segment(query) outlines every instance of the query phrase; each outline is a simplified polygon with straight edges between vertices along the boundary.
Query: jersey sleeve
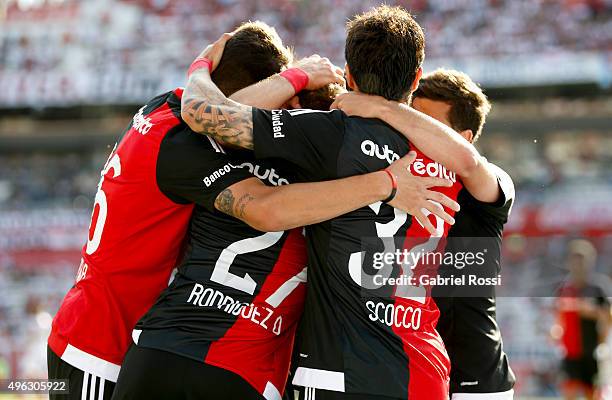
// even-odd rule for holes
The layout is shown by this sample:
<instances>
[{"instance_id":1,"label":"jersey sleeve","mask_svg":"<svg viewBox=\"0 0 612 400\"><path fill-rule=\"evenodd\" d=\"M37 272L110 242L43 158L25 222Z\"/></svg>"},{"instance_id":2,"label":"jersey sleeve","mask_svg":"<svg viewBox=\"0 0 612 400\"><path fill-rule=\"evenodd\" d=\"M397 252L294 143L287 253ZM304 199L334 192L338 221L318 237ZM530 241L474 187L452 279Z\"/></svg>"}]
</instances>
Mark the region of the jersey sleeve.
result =
<instances>
[{"instance_id":1,"label":"jersey sleeve","mask_svg":"<svg viewBox=\"0 0 612 400\"><path fill-rule=\"evenodd\" d=\"M219 193L228 187L243 180L253 177L248 169L242 168L225 153L221 146L208 137L196 134L188 129L168 134L161 144L157 164L157 182L160 189L168 198L179 203L193 203L203 206L209 210L214 210L214 203Z\"/></svg>"},{"instance_id":2,"label":"jersey sleeve","mask_svg":"<svg viewBox=\"0 0 612 400\"><path fill-rule=\"evenodd\" d=\"M609 309L610 305L610 295L612 295L601 286L597 286L597 291L598 293L596 299L598 306L599 306L604 309Z\"/></svg>"},{"instance_id":3,"label":"jersey sleeve","mask_svg":"<svg viewBox=\"0 0 612 400\"><path fill-rule=\"evenodd\" d=\"M508 173L499 167L493 164L490 164L492 167L496 176L500 192L500 196L497 201L490 203L482 202L474 198L471 198L481 212L494 219L502 221L505 225L509 217L515 197L515 188L512 180Z\"/></svg>"},{"instance_id":4,"label":"jersey sleeve","mask_svg":"<svg viewBox=\"0 0 612 400\"><path fill-rule=\"evenodd\" d=\"M270 111L253 108L253 130L254 150L257 158L280 158L291 162L300 169L305 178L314 180L331 179L336 177L338 156L344 139L344 120L345 116L340 110L328 111L306 110L299 109L293 110L274 110Z\"/></svg>"}]
</instances>

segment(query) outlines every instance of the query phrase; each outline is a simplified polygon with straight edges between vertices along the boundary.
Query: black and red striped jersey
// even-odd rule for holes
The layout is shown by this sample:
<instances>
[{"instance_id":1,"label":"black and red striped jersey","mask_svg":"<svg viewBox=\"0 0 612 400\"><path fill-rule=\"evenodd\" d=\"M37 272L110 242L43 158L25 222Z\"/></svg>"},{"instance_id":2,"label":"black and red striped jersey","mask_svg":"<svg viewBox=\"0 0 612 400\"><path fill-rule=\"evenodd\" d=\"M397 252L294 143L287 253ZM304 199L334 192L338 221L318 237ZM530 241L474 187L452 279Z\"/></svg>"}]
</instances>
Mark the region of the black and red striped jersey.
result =
<instances>
[{"instance_id":1,"label":"black and red striped jersey","mask_svg":"<svg viewBox=\"0 0 612 400\"><path fill-rule=\"evenodd\" d=\"M591 281L580 286L568 281L563 284L557 291L557 304L559 324L562 328L562 333L561 342L563 349L565 359L574 360L594 359L595 350L599 343L600 337L596 319L586 317L581 314L580 310L584 308L583 303L587 303L596 308L604 310L609 310L610 305L605 291L598 283Z\"/></svg>"},{"instance_id":2,"label":"black and red striped jersey","mask_svg":"<svg viewBox=\"0 0 612 400\"><path fill-rule=\"evenodd\" d=\"M174 279L155 304L138 323L134 332L134 340L139 346L167 351L232 371L247 381L267 399L279 399L284 389L287 378L296 328L303 311L306 275L306 247L302 229L266 233L255 230L243 222L209 207L196 206L190 223L188 249ZM289 170L282 162L249 160L252 155L233 152L233 165L242 167L269 185L283 185L292 181ZM184 159L176 161L176 167L180 169L195 160Z\"/></svg>"},{"instance_id":3,"label":"black and red striped jersey","mask_svg":"<svg viewBox=\"0 0 612 400\"><path fill-rule=\"evenodd\" d=\"M326 390L392 398L427 399L439 400L448 398L449 362L442 340L434 328L440 312L430 296L430 287L414 277L432 275L429 266L415 258L394 258L395 253L424 254L441 248L449 227L443 220L429 216L438 233L433 237L409 215L386 204L378 202L341 216L306 228L309 260L308 292L297 348L298 365L293 380L294 385ZM298 179L304 181L328 180L381 170L409 152L411 146L404 137L381 121L348 117L340 111L288 110L253 110L254 151L257 158L277 157L293 162ZM414 175L445 177L455 182L451 188L437 188L455 200L462 186L455 175L417 151L418 157L411 169Z\"/></svg>"},{"instance_id":4,"label":"black and red striped jersey","mask_svg":"<svg viewBox=\"0 0 612 400\"><path fill-rule=\"evenodd\" d=\"M152 99L136 113L126 132L111 153L102 170L87 240L82 250L82 258L74 286L70 289L54 319L49 340L49 347L66 362L79 369L111 381L116 381L122 361L132 341L132 329L138 320L156 300L162 290L167 287L170 275L183 253L186 233L195 203L211 208L217 195L227 187L253 175L246 169L235 167L227 156L209 138L191 133L187 136L188 127L180 118L180 100L183 89L177 89ZM175 161L181 158L187 158L194 162L187 168L179 169ZM189 137L191 146L175 146L178 139ZM177 188L177 181L181 186L180 194Z\"/></svg>"}]
</instances>

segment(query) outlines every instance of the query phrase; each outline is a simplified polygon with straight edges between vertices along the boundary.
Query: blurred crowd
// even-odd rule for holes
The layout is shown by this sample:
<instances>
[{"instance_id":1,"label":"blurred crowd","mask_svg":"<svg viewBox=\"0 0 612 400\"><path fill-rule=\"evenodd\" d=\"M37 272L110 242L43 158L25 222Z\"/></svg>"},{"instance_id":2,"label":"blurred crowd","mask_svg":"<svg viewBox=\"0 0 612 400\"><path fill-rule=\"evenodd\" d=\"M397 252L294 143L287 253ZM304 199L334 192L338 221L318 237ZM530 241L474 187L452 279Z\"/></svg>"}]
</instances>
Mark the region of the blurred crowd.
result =
<instances>
[{"instance_id":1,"label":"blurred crowd","mask_svg":"<svg viewBox=\"0 0 612 400\"><path fill-rule=\"evenodd\" d=\"M145 71L163 68L182 70L201 49L203 45L244 20L245 15L264 21L276 27L287 44L295 47L297 54L303 56L319 52L339 64L343 64L344 23L351 16L379 3L365 0L111 0L100 1L82 0L7 0L5 25L0 31L0 71L38 71L73 72L92 68L105 70L134 69ZM397 2L413 12L426 31L428 58L467 58L478 55L489 57L522 54L551 54L592 51L612 51L612 0L406 0Z\"/></svg>"},{"instance_id":2,"label":"blurred crowd","mask_svg":"<svg viewBox=\"0 0 612 400\"><path fill-rule=\"evenodd\" d=\"M612 177L609 172L612 168L612 136L609 132L605 133L584 131L561 131L544 135L485 134L478 144L482 151L488 159L505 168L510 174L519 189L535 188L541 190L564 184L589 181L606 183L612 185Z\"/></svg>"},{"instance_id":3,"label":"blurred crowd","mask_svg":"<svg viewBox=\"0 0 612 400\"><path fill-rule=\"evenodd\" d=\"M7 154L0 155L0 210L4 208L9 209L30 208L34 206L52 206L84 208L89 208L99 179L100 170L107 156L103 151L80 153L52 153L42 152Z\"/></svg>"}]
</instances>

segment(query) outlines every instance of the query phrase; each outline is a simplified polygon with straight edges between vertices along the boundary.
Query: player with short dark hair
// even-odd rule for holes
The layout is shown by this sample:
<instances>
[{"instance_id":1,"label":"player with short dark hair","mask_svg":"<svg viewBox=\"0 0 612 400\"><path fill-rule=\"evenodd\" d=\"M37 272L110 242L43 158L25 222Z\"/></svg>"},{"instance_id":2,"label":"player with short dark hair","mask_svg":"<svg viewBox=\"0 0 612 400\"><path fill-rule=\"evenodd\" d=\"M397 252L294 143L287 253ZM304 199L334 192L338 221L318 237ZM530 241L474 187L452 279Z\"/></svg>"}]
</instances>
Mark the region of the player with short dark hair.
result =
<instances>
[{"instance_id":1,"label":"player with short dark hair","mask_svg":"<svg viewBox=\"0 0 612 400\"><path fill-rule=\"evenodd\" d=\"M232 168L232 174L221 175L229 160L212 141L201 141L189 152L178 157L192 157L194 152L205 157L185 170L177 170L172 159L172 144L178 133L187 129L179 115L181 88L154 98L139 110L109 157L101 173L87 242L82 251L82 258L75 284L65 297L54 319L48 343L48 378L70 379L70 398L77 399L85 398L110 399L125 355L132 340L131 333L136 322L147 310L167 285L172 270L180 261L184 248L185 237L195 202L210 204L214 201L216 187L227 185L252 176L248 171ZM250 43L256 51L249 53L256 59L277 60L266 64L268 76L280 72L290 60L290 54L281 44L275 31L264 24L248 24L237 30L234 40L239 44ZM197 181L202 184L188 200L177 198L169 185L179 179ZM215 186L205 185L202 178L219 175ZM246 77L245 85L256 82L261 76ZM233 42L227 47L232 52Z\"/></svg>"},{"instance_id":2,"label":"player with short dark hair","mask_svg":"<svg viewBox=\"0 0 612 400\"><path fill-rule=\"evenodd\" d=\"M213 176L205 177L218 190L214 201L196 205L190 222L188 249L173 281L136 325L133 335L135 345L128 351L119 376L113 399L197 398L204 399L277 399L282 395L288 372L295 330L303 308L306 274L306 253L301 229L288 229L322 221L377 200L385 200L401 208L407 208L419 195L411 192L413 178L405 171L410 159L399 160L386 171L329 182L287 185L295 181L292 166L279 160L253 160L252 155L217 147L215 151L229 155L231 165L239 167L272 186L277 185L275 192L288 192L282 199L267 202L262 222L271 232L262 232L258 225L247 226L249 215L257 212L263 186L256 178L244 179L230 185L216 183L219 178ZM210 140L183 129L168 140L169 149L161 163L171 163L175 171L187 171L202 157L197 143ZM202 184L175 174L167 189L180 200L194 195ZM337 78L328 61L312 56L303 67L322 65L327 79L320 79L316 73L301 84L312 90ZM265 81L279 81L295 90L289 74L304 74L293 68ZM224 54L211 62L215 65L231 62L241 53ZM390 196L388 185L398 180L397 192ZM276 227L265 219L280 221ZM221 122L225 116L219 113L215 118ZM440 184L444 180L434 179L432 183ZM254 101L261 95L254 90ZM222 176L233 176L232 169ZM208 119L207 114L197 118Z\"/></svg>"},{"instance_id":3,"label":"player with short dark hair","mask_svg":"<svg viewBox=\"0 0 612 400\"><path fill-rule=\"evenodd\" d=\"M390 100L406 101L414 89L413 84L417 82L422 72L421 67L424 60L425 38L420 26L413 18L407 19L394 7L382 6L352 18L347 24L347 35L345 49L345 58L350 74L359 90L363 93L381 96Z\"/></svg>"},{"instance_id":4,"label":"player with short dark hair","mask_svg":"<svg viewBox=\"0 0 612 400\"><path fill-rule=\"evenodd\" d=\"M329 221L306 227L310 264L308 292L299 345L299 363L293 383L301 388L301 398L334 399L447 399L448 393L449 361L441 339L434 328L439 312L424 286L376 283L376 277L410 279L413 269L404 262L387 264L378 269L373 266L374 253L389 253L418 246L436 248L453 220L429 219L427 213L444 206L432 203L421 209L410 210L410 215L378 202ZM396 131L380 121L349 117L338 111L292 110L274 110L270 112L231 102L215 87L206 68L194 72L187 85L182 107L182 116L195 132L207 134L223 143L254 150L257 159L280 158L293 162L300 181L332 179L381 169L410 150L409 142ZM396 99L407 99L417 86L421 73L417 42L423 42L422 33L408 12L398 7L377 7L359 18L359 27L348 34L378 38L379 43L390 48L401 47L400 56L372 61L372 68L353 76L353 67L349 60L345 72L348 85L355 91L361 90L358 82L376 82L373 90ZM447 168L463 171L471 168L476 156L470 147L457 142L451 129L413 110L409 127L424 132L435 130L455 146L455 156L450 165L443 166L420 154L424 168L410 168L414 174L428 176L445 176L453 181L452 187L437 189L452 198L457 195L462 185ZM407 71L412 71L415 79L407 84L405 79L393 81ZM346 47L359 45L361 41L348 38ZM223 121L213 121L209 115L224 115ZM370 53L361 53L360 57L370 60Z\"/></svg>"},{"instance_id":5,"label":"player with short dark hair","mask_svg":"<svg viewBox=\"0 0 612 400\"><path fill-rule=\"evenodd\" d=\"M226 94L232 94L270 76L270 71L280 71L286 68L293 60L293 55L290 49L283 45L282 41L273 28L260 21L243 23L240 27L241 34L234 36L225 52L225 58L232 62L220 62L211 77L215 82L219 82L219 89Z\"/></svg>"},{"instance_id":6,"label":"player with short dark hair","mask_svg":"<svg viewBox=\"0 0 612 400\"><path fill-rule=\"evenodd\" d=\"M491 105L487 97L479 86L466 74L460 71L445 69L438 69L423 76L413 96L412 105L422 112L425 107L429 111L425 113L448 125L458 133L470 131L471 136L465 134L467 140L473 143L477 141L481 134L488 115L491 109Z\"/></svg>"},{"instance_id":7,"label":"player with short dark hair","mask_svg":"<svg viewBox=\"0 0 612 400\"><path fill-rule=\"evenodd\" d=\"M368 198L388 196L392 183L386 173L380 172L362 182L352 181L296 186L269 187L253 176L279 184L286 183L271 172L265 177L260 171L241 168L212 140L191 134L180 116L181 88L155 98L141 108L110 156L101 174L87 244L83 247L81 263L74 286L66 296L54 320L49 340L48 365L50 378L70 380L70 398L109 399L126 352L132 340L132 330L136 322L147 310L167 285L172 270L180 261L183 254L186 233L196 205L218 215L219 209L258 229L274 231L318 221L357 207ZM266 58L279 61L268 64L268 75L278 74L285 65L287 53L274 30L262 24L247 24L234 34L235 43L242 49L245 42L251 41L250 51L257 54L251 57L243 51L236 53L249 59ZM340 79L332 67L319 59L309 59L299 64L315 87ZM236 207L232 208L225 189L231 186L238 197ZM364 198L360 200L348 190L356 185L361 186ZM244 84L255 83L260 75L253 75ZM234 42L227 44L231 55ZM261 40L274 46L259 45Z\"/></svg>"},{"instance_id":8,"label":"player with short dark hair","mask_svg":"<svg viewBox=\"0 0 612 400\"><path fill-rule=\"evenodd\" d=\"M496 303L494 286L475 292L466 287L456 288L440 285L433 292L441 314L436 328L443 338L451 360L451 378L450 387L453 399L465 399L486 397L493 399L512 399L515 378L502 347L501 333L496 321L495 309ZM443 264L438 273L443 277L471 274L480 278L495 277L500 273L501 245L503 228L508 219L514 200L514 187L509 174L482 158L476 168L460 176L464 186L457 197L462 209L455 215L456 222L449 231L445 252L452 255L469 252L475 255L484 250L483 262L476 270L452 264ZM457 71L440 69L424 76L421 80L412 100L412 107L453 128L457 139L472 143L480 136L491 106L485 94L466 74ZM414 144L438 161L444 163L454 156L451 148L446 147L432 134L424 135L411 131L405 124L408 120L407 106L378 97L355 94L340 95L334 106L349 114L372 118L380 118L407 135Z\"/></svg>"}]
</instances>

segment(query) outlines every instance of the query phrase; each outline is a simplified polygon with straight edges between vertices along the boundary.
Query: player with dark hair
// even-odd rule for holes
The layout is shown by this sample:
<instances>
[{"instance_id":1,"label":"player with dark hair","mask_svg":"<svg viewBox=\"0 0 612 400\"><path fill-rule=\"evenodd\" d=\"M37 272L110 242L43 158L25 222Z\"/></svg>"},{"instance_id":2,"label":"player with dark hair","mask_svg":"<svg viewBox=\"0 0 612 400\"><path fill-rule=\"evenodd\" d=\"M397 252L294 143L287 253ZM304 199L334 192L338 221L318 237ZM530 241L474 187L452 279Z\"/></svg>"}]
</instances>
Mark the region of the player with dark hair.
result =
<instances>
[{"instance_id":1,"label":"player with dark hair","mask_svg":"<svg viewBox=\"0 0 612 400\"><path fill-rule=\"evenodd\" d=\"M219 89L228 95L233 94L255 83L270 77L272 72L277 73L288 67L293 61L293 55L289 48L284 46L281 39L273 28L262 22L256 21L242 24L237 32L248 32L248 35L242 34L234 35L226 49L224 62L220 62L212 74L212 79L219 84Z\"/></svg>"},{"instance_id":2,"label":"player with dark hair","mask_svg":"<svg viewBox=\"0 0 612 400\"><path fill-rule=\"evenodd\" d=\"M306 228L310 261L308 293L298 347L299 361L293 383L301 388L301 399L444 399L448 398L449 360L441 339L434 328L439 312L424 286L394 285L390 278L411 281L412 267L405 262L389 262L375 269L373 259L376 254L393 253L400 249L436 248L450 227L449 220L428 217L429 212L445 207L435 202L406 214L385 204L378 202L345 215ZM411 146L403 136L381 121L347 117L341 111L289 110L267 111L235 103L225 97L211 81L208 69L200 68L191 75L183 99L181 116L194 131L208 135L223 143L253 150L257 159L280 158L293 162L300 181L331 179L380 170L410 150ZM405 101L416 88L421 74L424 41L421 29L408 12L398 7L381 6L355 18L349 24L346 46L347 64L345 71L347 83L353 90L383 95L389 99ZM413 173L428 176L445 176L454 182L453 187L437 189L451 197L456 197L462 185L450 170L467 174L478 163L478 155L469 143L456 140L452 129L413 110L407 127L424 132L437 131L453 148L453 158L445 167L422 155L423 168L412 168ZM269 88L261 93L283 93L291 97L292 91L279 85L277 92ZM223 38L212 47L223 45Z\"/></svg>"},{"instance_id":3,"label":"player with dark hair","mask_svg":"<svg viewBox=\"0 0 612 400\"><path fill-rule=\"evenodd\" d=\"M319 221L361 206L377 198L388 198L392 183L387 173L380 172L351 181L269 187L262 180L279 184L288 183L272 172L264 176L262 170L242 168L214 141L191 133L180 117L181 88L157 97L141 108L110 156L101 174L87 244L83 247L81 263L74 286L66 296L54 320L49 340L48 361L49 378L70 380L70 398L109 399L131 339L133 326L167 285L172 270L182 258L187 228L191 226L191 238L229 228L204 226L202 222L217 223L226 212L237 217L228 224L237 227L242 238L251 238L255 229L272 232L278 247L270 251L277 255L282 244L288 241L295 247L295 259L289 258L289 264L304 264L298 235L278 232L284 229ZM264 24L253 23L241 26L228 46L228 53L241 56L233 67L234 72L240 63L258 63L255 72L241 75L242 85L248 85L281 71L292 58L274 30ZM341 78L331 65L315 57L296 63L313 89ZM231 186L238 198L236 208L228 207L231 203L226 189ZM221 268L220 282L233 276ZM232 68L223 68L219 76L231 76ZM213 217L198 219L201 210L205 210ZM398 179L415 180L398 170ZM350 191L355 185L362 188L358 197ZM182 270L175 281L179 283L186 274ZM401 202L407 183L395 201ZM186 255L192 256L197 249L193 245ZM250 205L241 204L247 198ZM279 75L276 79L287 80Z\"/></svg>"},{"instance_id":4,"label":"player with dark hair","mask_svg":"<svg viewBox=\"0 0 612 400\"><path fill-rule=\"evenodd\" d=\"M441 286L432 291L441 313L437 328L443 338L451 360L451 382L450 387L453 399L487 398L503 400L512 398L515 378L502 347L501 333L497 324L495 311L496 303L494 288L486 288L486 293L472 293ZM460 175L464 186L457 197L462 209L455 215L456 223L450 229L445 252L450 253L469 252L476 254L486 248L483 264L478 266L478 270L451 265L442 265L440 276L455 276L471 273L479 277L495 277L500 273L501 245L503 228L508 219L514 200L514 187L509 174L482 158L477 167L468 174ZM487 98L480 88L465 74L457 71L440 69L424 76L413 96L412 107L455 129L456 137L472 143L479 138L491 107ZM407 105L389 101L381 97L350 93L339 96L334 105L348 114L371 118L380 118L402 132L420 149L442 163L453 157L452 148L447 147L433 134L423 135L408 128L405 124L410 118Z\"/></svg>"},{"instance_id":5,"label":"player with dark hair","mask_svg":"<svg viewBox=\"0 0 612 400\"><path fill-rule=\"evenodd\" d=\"M411 158L400 159L385 171L328 182L286 185L294 180L292 166L278 160L253 160L251 155L217 146L215 151L229 157L221 177L213 175L204 176L204 185L210 185L212 194L205 202L196 204L188 231L188 250L173 281L136 325L133 335L135 345L128 351L117 382L114 399L196 398L205 399L277 399L282 395L287 377L295 330L303 308L306 274L306 254L301 229L288 229L322 221L382 199L401 209L415 209L428 202L415 191L416 179L405 171ZM211 141L186 129L177 132L168 139L168 157L159 162L173 166L175 172L168 180L168 189L178 200L189 199L202 191L202 175L177 175L176 171L189 171L206 156L199 143ZM314 67L321 68L323 73L306 74L296 66L264 81L281 82L295 90L312 89L342 78L329 62L316 56L295 64L308 71ZM243 52L229 52L208 62L214 66L230 63L243 56ZM259 206L267 192L287 192L286 196L275 195L268 200L259 219ZM252 104L265 103L256 89L250 88ZM425 184L445 184L445 179L429 179ZM390 195L390 185L395 179L398 192ZM275 190L265 186L260 181L280 187ZM438 209L440 216L450 219L446 212ZM261 180L243 177L251 173ZM447 204L455 205L450 199L443 199ZM237 173L232 166L243 166ZM227 179L235 179L236 183L228 184ZM222 119L225 115L220 114L212 118ZM248 223L254 217L259 223Z\"/></svg>"}]
</instances>

